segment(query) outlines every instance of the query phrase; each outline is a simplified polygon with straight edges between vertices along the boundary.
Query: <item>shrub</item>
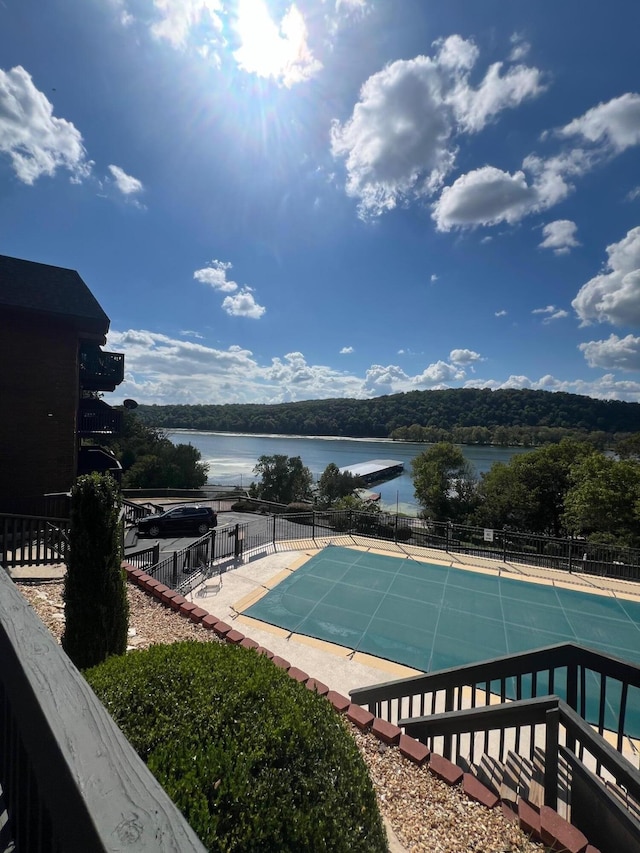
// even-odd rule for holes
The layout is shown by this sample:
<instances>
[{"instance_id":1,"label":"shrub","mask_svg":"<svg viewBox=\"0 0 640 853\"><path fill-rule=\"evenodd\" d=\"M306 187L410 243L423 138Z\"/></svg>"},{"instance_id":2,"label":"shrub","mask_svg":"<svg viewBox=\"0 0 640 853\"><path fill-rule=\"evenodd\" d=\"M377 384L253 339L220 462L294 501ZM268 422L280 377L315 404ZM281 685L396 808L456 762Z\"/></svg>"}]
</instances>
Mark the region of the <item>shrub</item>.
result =
<instances>
[{"instance_id":1,"label":"shrub","mask_svg":"<svg viewBox=\"0 0 640 853\"><path fill-rule=\"evenodd\" d=\"M244 500L240 499L232 504L231 509L236 512L256 512L256 505L255 501L251 500Z\"/></svg>"},{"instance_id":2,"label":"shrub","mask_svg":"<svg viewBox=\"0 0 640 853\"><path fill-rule=\"evenodd\" d=\"M93 474L79 477L72 490L68 559L64 590L65 613L66 623L61 645L79 669L94 666L103 661L110 655L120 655L126 651L128 624L128 605L125 576L121 564L121 525L119 520L120 498L118 487L111 475Z\"/></svg>"},{"instance_id":3,"label":"shrub","mask_svg":"<svg viewBox=\"0 0 640 853\"><path fill-rule=\"evenodd\" d=\"M185 816L208 850L229 853L270 853L275 850L302 853L385 852L386 840L367 769L350 734L328 703L251 650L225 644L189 642L151 648L112 658L85 675L135 749Z\"/></svg>"},{"instance_id":4,"label":"shrub","mask_svg":"<svg viewBox=\"0 0 640 853\"><path fill-rule=\"evenodd\" d=\"M310 515L314 510L313 504L306 502L295 502L289 503L286 507L285 512L295 514L305 514Z\"/></svg>"}]
</instances>

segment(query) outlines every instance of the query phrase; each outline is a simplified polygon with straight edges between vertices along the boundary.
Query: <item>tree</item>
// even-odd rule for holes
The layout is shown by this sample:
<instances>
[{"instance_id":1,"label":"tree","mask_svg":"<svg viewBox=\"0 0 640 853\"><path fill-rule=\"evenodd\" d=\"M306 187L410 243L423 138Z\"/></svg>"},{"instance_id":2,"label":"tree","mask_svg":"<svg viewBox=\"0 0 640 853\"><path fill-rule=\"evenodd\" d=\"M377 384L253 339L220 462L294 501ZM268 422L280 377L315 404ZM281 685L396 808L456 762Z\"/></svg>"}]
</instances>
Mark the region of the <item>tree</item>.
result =
<instances>
[{"instance_id":1,"label":"tree","mask_svg":"<svg viewBox=\"0 0 640 853\"><path fill-rule=\"evenodd\" d=\"M596 541L611 541L621 545L636 546L640 538L638 534L638 524L640 520L640 463L626 460L619 461L598 453L586 457L573 466L570 473L570 487L566 495L564 505L564 523L571 534L585 536Z\"/></svg>"},{"instance_id":2,"label":"tree","mask_svg":"<svg viewBox=\"0 0 640 853\"><path fill-rule=\"evenodd\" d=\"M289 457L285 455L278 454L260 456L253 470L254 474L260 475L261 479L259 483L252 483L249 491L251 496L260 499L285 504L309 499L311 495L311 487L314 480L309 469L303 465L300 456Z\"/></svg>"},{"instance_id":3,"label":"tree","mask_svg":"<svg viewBox=\"0 0 640 853\"><path fill-rule=\"evenodd\" d=\"M61 645L78 668L82 669L99 664L111 655L123 654L126 650L128 626L128 606L125 575L122 569L120 505L120 497L117 485L111 476L94 473L79 478L72 489L69 546L64 592L66 625Z\"/></svg>"},{"instance_id":4,"label":"tree","mask_svg":"<svg viewBox=\"0 0 640 853\"><path fill-rule=\"evenodd\" d=\"M560 536L564 531L563 517L565 496L570 486L570 470L579 460L596 452L591 445L566 438L558 444L546 446L511 459L509 463L495 465L486 473L482 475L478 490L479 503L475 518L478 523L488 527L507 528L528 532Z\"/></svg>"},{"instance_id":5,"label":"tree","mask_svg":"<svg viewBox=\"0 0 640 853\"><path fill-rule=\"evenodd\" d=\"M355 475L348 471L341 472L335 463L329 463L325 469L318 482L318 502L321 506L330 507L336 501L353 494L357 489L362 487L362 481Z\"/></svg>"},{"instance_id":6,"label":"tree","mask_svg":"<svg viewBox=\"0 0 640 853\"><path fill-rule=\"evenodd\" d=\"M475 500L475 492L476 478L472 467L460 450L451 443L439 442L418 456L412 461L414 490L416 499L421 506L423 516L438 520L462 520L473 508Z\"/></svg>"},{"instance_id":7,"label":"tree","mask_svg":"<svg viewBox=\"0 0 640 853\"><path fill-rule=\"evenodd\" d=\"M208 465L201 461L201 452L189 444L174 445L165 435L162 430L147 426L139 420L135 413L124 411L123 432L112 441L111 446L122 465L124 470L122 485L126 488L171 488L192 489L199 488L207 482Z\"/></svg>"}]
</instances>

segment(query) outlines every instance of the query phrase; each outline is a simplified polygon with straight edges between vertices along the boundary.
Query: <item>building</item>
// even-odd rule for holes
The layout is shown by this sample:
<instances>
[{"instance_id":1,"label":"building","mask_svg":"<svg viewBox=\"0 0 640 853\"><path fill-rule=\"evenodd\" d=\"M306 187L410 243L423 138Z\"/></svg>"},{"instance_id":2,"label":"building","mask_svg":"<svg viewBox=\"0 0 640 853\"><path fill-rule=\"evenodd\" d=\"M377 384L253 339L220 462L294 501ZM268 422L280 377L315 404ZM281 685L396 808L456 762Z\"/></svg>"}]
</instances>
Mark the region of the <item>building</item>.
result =
<instances>
[{"instance_id":1,"label":"building","mask_svg":"<svg viewBox=\"0 0 640 853\"><path fill-rule=\"evenodd\" d=\"M103 351L110 320L76 271L0 255L0 477L0 511L40 514L46 509L45 494L68 492L78 474L93 470L119 469L119 465L111 455L96 449L101 439L119 432L123 413L113 409L98 397L98 392L113 391L124 379L124 354Z\"/></svg>"}]
</instances>

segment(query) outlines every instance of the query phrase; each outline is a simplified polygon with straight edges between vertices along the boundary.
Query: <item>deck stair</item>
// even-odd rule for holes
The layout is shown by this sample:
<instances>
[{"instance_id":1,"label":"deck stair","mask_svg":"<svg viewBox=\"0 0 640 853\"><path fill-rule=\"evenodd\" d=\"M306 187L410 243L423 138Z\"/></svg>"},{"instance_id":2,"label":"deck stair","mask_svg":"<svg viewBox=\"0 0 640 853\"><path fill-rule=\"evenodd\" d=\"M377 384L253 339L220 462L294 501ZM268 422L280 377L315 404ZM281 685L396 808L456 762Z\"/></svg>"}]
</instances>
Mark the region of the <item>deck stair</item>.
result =
<instances>
[{"instance_id":1,"label":"deck stair","mask_svg":"<svg viewBox=\"0 0 640 853\"><path fill-rule=\"evenodd\" d=\"M640 773L631 735L636 735L638 698L640 694L640 666L569 642L350 691L352 700L426 745L429 750L464 769L467 781L474 777L526 828L546 833L549 819L575 830L605 853L640 851Z\"/></svg>"},{"instance_id":2,"label":"deck stair","mask_svg":"<svg viewBox=\"0 0 640 853\"><path fill-rule=\"evenodd\" d=\"M539 812L544 803L544 751L536 748L533 760L509 750L503 763L489 755L482 755L476 763L472 763L465 759L459 759L458 763L466 772L470 772L486 787L497 795L502 803L513 812L517 814L519 801L523 800ZM566 782L570 769L565 761L559 762L557 813L570 822L569 787Z\"/></svg>"}]
</instances>

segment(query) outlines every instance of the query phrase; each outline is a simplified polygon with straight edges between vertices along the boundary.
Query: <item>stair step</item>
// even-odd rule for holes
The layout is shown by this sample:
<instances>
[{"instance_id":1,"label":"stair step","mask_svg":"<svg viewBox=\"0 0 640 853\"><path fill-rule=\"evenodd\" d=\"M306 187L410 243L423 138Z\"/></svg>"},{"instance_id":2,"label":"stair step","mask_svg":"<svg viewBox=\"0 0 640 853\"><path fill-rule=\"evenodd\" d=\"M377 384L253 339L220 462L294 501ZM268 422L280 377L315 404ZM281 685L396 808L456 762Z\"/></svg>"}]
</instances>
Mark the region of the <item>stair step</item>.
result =
<instances>
[{"instance_id":1,"label":"stair step","mask_svg":"<svg viewBox=\"0 0 640 853\"><path fill-rule=\"evenodd\" d=\"M503 802L516 813L519 801L524 800L538 812L544 804L544 788L545 754L542 748L536 747L532 759L509 751L504 764L489 755L483 754L476 763L471 763L468 758L460 757L457 762L465 771L472 774L486 787L498 795ZM556 812L566 820L570 821L571 810L570 805L571 771L567 762L560 757L558 765L557 796ZM613 792L626 806L629 799L625 791L619 788ZM628 806L633 813L640 821L640 804L633 802Z\"/></svg>"},{"instance_id":2,"label":"stair step","mask_svg":"<svg viewBox=\"0 0 640 853\"><path fill-rule=\"evenodd\" d=\"M533 761L509 751L507 758L500 793L501 798L509 802L517 803L520 798L524 799L538 810L544 803L544 767L540 765L539 759Z\"/></svg>"},{"instance_id":3,"label":"stair step","mask_svg":"<svg viewBox=\"0 0 640 853\"><path fill-rule=\"evenodd\" d=\"M498 760L487 755L482 755L478 763L474 765L471 771L481 783L499 796L504 770L504 766Z\"/></svg>"}]
</instances>

